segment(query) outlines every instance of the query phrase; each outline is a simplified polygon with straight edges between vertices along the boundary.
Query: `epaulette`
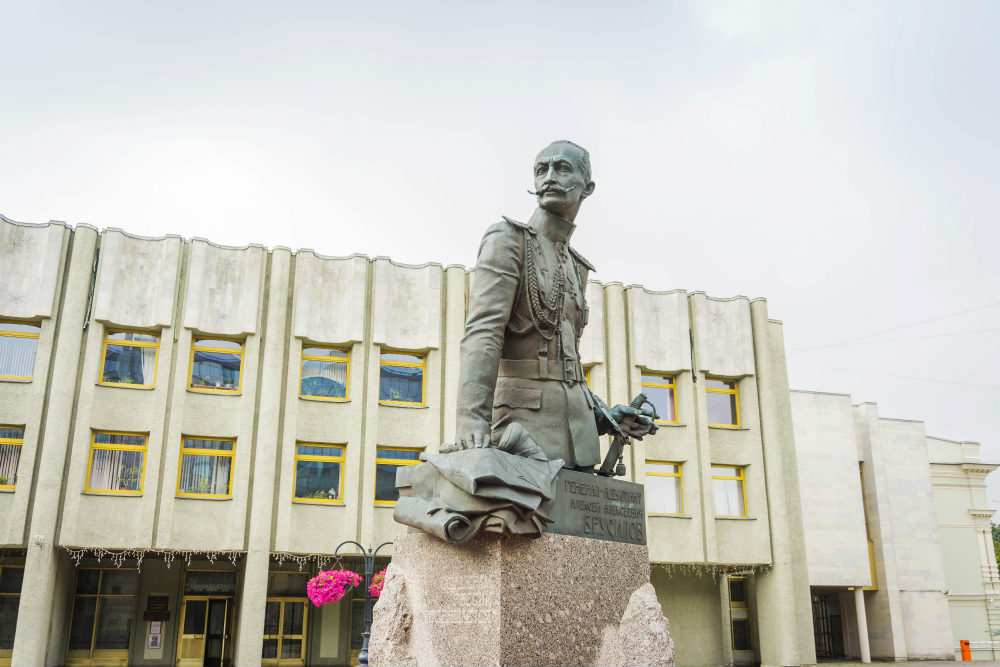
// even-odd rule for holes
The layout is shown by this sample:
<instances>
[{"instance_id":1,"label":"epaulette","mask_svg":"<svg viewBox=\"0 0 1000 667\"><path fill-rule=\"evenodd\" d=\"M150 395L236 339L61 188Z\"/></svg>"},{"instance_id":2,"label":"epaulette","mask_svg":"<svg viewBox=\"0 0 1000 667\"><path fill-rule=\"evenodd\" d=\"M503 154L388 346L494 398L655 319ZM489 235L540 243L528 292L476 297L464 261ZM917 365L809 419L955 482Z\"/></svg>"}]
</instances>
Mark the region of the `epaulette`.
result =
<instances>
[{"instance_id":1,"label":"epaulette","mask_svg":"<svg viewBox=\"0 0 1000 667\"><path fill-rule=\"evenodd\" d=\"M589 270L596 273L596 268L584 257L577 251L571 247L569 249L571 253L577 261L583 265Z\"/></svg>"},{"instance_id":2,"label":"epaulette","mask_svg":"<svg viewBox=\"0 0 1000 667\"><path fill-rule=\"evenodd\" d=\"M512 219L502 215L503 220L512 225L519 228L527 231L533 235L537 235L537 231L533 228L525 223L520 222Z\"/></svg>"}]
</instances>

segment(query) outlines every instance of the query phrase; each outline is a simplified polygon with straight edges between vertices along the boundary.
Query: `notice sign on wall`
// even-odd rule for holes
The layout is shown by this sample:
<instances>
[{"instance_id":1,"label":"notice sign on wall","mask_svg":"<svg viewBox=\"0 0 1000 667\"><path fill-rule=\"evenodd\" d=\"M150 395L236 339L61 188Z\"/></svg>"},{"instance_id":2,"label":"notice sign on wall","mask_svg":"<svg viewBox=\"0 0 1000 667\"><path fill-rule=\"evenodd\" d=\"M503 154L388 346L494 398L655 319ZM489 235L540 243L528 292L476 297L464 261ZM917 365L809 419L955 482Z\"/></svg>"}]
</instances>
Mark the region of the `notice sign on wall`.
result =
<instances>
[{"instance_id":1,"label":"notice sign on wall","mask_svg":"<svg viewBox=\"0 0 1000 667\"><path fill-rule=\"evenodd\" d=\"M147 604L143 616L143 620L150 621L166 621L170 620L169 603L170 598L166 595L151 595L147 597Z\"/></svg>"},{"instance_id":2,"label":"notice sign on wall","mask_svg":"<svg viewBox=\"0 0 1000 667\"><path fill-rule=\"evenodd\" d=\"M571 535L641 545L647 545L645 529L644 487L640 484L562 469L553 482L553 500L542 504L539 511L554 520L545 527L545 532Z\"/></svg>"}]
</instances>

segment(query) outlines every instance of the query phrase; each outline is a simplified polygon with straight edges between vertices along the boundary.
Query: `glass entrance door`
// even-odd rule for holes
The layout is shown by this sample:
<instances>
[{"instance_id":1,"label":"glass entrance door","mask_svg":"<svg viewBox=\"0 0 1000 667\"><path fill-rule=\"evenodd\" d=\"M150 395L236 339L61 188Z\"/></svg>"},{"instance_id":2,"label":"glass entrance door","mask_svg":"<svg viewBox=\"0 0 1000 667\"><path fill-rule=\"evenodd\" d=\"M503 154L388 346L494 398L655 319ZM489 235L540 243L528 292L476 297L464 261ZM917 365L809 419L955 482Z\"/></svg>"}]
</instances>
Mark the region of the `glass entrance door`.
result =
<instances>
[{"instance_id":1,"label":"glass entrance door","mask_svg":"<svg viewBox=\"0 0 1000 667\"><path fill-rule=\"evenodd\" d=\"M181 634L178 647L177 667L228 667L231 663L233 618L233 599L226 597L199 597L185 596L183 603L181 624Z\"/></svg>"}]
</instances>

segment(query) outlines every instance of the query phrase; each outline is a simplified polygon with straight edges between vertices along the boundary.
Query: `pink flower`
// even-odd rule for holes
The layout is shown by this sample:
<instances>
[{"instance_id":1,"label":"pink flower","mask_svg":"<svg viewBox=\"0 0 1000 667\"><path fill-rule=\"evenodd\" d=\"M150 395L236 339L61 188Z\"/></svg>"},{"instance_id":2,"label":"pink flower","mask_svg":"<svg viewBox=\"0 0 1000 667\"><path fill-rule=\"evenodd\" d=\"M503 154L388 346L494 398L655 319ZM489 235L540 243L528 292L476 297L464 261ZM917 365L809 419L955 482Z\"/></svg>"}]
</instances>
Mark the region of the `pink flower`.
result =
<instances>
[{"instance_id":1,"label":"pink flower","mask_svg":"<svg viewBox=\"0 0 1000 667\"><path fill-rule=\"evenodd\" d=\"M384 569L374 575L368 589L370 594L374 598L379 598L383 588L386 569Z\"/></svg>"},{"instance_id":2,"label":"pink flower","mask_svg":"<svg viewBox=\"0 0 1000 667\"><path fill-rule=\"evenodd\" d=\"M321 571L307 583L307 596L316 607L326 604L339 601L349 590L362 584L362 577L352 571L340 569L341 570Z\"/></svg>"}]
</instances>

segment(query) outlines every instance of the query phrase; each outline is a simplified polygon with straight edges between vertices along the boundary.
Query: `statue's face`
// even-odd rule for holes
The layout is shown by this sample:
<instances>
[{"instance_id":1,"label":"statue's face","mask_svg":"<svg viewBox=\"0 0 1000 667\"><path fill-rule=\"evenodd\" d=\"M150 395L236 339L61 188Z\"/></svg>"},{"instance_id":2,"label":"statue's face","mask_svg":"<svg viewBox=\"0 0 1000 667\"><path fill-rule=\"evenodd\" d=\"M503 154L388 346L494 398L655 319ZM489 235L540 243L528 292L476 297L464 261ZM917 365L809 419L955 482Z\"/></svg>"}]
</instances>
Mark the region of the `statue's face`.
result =
<instances>
[{"instance_id":1,"label":"statue's face","mask_svg":"<svg viewBox=\"0 0 1000 667\"><path fill-rule=\"evenodd\" d=\"M534 168L534 182L535 190L542 193L536 196L540 207L556 214L574 216L584 198L593 192L594 182L587 180L581 166L583 156L579 149L569 144L559 143L550 146L540 152L536 158Z\"/></svg>"}]
</instances>

